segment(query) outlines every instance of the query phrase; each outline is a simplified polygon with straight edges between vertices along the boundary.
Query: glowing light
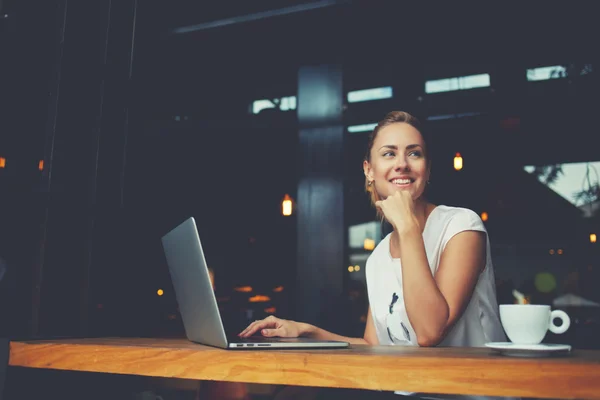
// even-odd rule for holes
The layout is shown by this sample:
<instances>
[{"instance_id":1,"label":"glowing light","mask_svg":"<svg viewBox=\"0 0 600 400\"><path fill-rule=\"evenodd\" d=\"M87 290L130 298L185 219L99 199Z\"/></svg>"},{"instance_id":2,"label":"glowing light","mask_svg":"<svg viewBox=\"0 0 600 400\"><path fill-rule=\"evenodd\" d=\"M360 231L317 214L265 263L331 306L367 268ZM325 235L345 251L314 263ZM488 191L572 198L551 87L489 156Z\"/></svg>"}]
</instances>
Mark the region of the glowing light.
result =
<instances>
[{"instance_id":1,"label":"glowing light","mask_svg":"<svg viewBox=\"0 0 600 400\"><path fill-rule=\"evenodd\" d=\"M42 171L44 167L44 160L40 160L38 164L38 167L39 171Z\"/></svg>"},{"instance_id":2,"label":"glowing light","mask_svg":"<svg viewBox=\"0 0 600 400\"><path fill-rule=\"evenodd\" d=\"M0 157L0 168L5 168L6 164L6 158L2 157Z\"/></svg>"},{"instance_id":3,"label":"glowing light","mask_svg":"<svg viewBox=\"0 0 600 400\"><path fill-rule=\"evenodd\" d=\"M267 302L271 300L270 297L263 295L256 295L254 296L249 298L248 301L253 303L260 302Z\"/></svg>"},{"instance_id":4,"label":"glowing light","mask_svg":"<svg viewBox=\"0 0 600 400\"><path fill-rule=\"evenodd\" d=\"M276 307L268 307L270 308L265 308L264 311L265 313L272 314L276 313Z\"/></svg>"},{"instance_id":5,"label":"glowing light","mask_svg":"<svg viewBox=\"0 0 600 400\"><path fill-rule=\"evenodd\" d=\"M243 286L241 287L236 287L235 286L234 291L238 292L247 293L252 292L253 288L250 286Z\"/></svg>"},{"instance_id":6,"label":"glowing light","mask_svg":"<svg viewBox=\"0 0 600 400\"><path fill-rule=\"evenodd\" d=\"M597 239L597 237L595 233L591 233L590 236L590 242L592 243L596 243Z\"/></svg>"},{"instance_id":7,"label":"glowing light","mask_svg":"<svg viewBox=\"0 0 600 400\"><path fill-rule=\"evenodd\" d=\"M556 251L558 252L556 253L560 255L563 254L563 249L559 249Z\"/></svg>"},{"instance_id":8,"label":"glowing light","mask_svg":"<svg viewBox=\"0 0 600 400\"><path fill-rule=\"evenodd\" d=\"M543 293L547 293L551 292L555 289L557 285L556 278L550 273L547 272L537 273L534 279L534 284L537 290Z\"/></svg>"},{"instance_id":9,"label":"glowing light","mask_svg":"<svg viewBox=\"0 0 600 400\"><path fill-rule=\"evenodd\" d=\"M549 252L550 255L553 255L555 253L554 249L550 249Z\"/></svg>"},{"instance_id":10,"label":"glowing light","mask_svg":"<svg viewBox=\"0 0 600 400\"><path fill-rule=\"evenodd\" d=\"M208 268L210 281L211 281L211 285L214 292L215 286L215 277L214 270L212 268Z\"/></svg>"},{"instance_id":11,"label":"glowing light","mask_svg":"<svg viewBox=\"0 0 600 400\"><path fill-rule=\"evenodd\" d=\"M483 222L484 220L484 222L488 220L489 218L489 217L488 213L484 211L483 213L482 211L481 218Z\"/></svg>"},{"instance_id":12,"label":"glowing light","mask_svg":"<svg viewBox=\"0 0 600 400\"><path fill-rule=\"evenodd\" d=\"M162 296L164 293L165 292L161 289L159 289L158 288L157 293L158 296Z\"/></svg>"},{"instance_id":13,"label":"glowing light","mask_svg":"<svg viewBox=\"0 0 600 400\"><path fill-rule=\"evenodd\" d=\"M462 169L463 167L463 159L460 153L456 153L455 157L454 158L454 169L457 170L457 171Z\"/></svg>"},{"instance_id":14,"label":"glowing light","mask_svg":"<svg viewBox=\"0 0 600 400\"><path fill-rule=\"evenodd\" d=\"M353 266L349 266L348 269L349 272L354 272L354 267Z\"/></svg>"},{"instance_id":15,"label":"glowing light","mask_svg":"<svg viewBox=\"0 0 600 400\"><path fill-rule=\"evenodd\" d=\"M358 272L359 270L360 272L360 267L361 266L358 265L354 266L354 270Z\"/></svg>"},{"instance_id":16,"label":"glowing light","mask_svg":"<svg viewBox=\"0 0 600 400\"><path fill-rule=\"evenodd\" d=\"M282 215L285 216L291 216L292 214L292 208L293 203L291 197L287 194L286 193L282 202Z\"/></svg>"},{"instance_id":17,"label":"glowing light","mask_svg":"<svg viewBox=\"0 0 600 400\"><path fill-rule=\"evenodd\" d=\"M282 286L277 286L279 287L275 287L273 290L273 292L279 293L283 291L284 289L284 287Z\"/></svg>"},{"instance_id":18,"label":"glowing light","mask_svg":"<svg viewBox=\"0 0 600 400\"><path fill-rule=\"evenodd\" d=\"M365 250L374 250L375 246L375 242L374 240L369 238L365 238L364 240L363 247Z\"/></svg>"}]
</instances>

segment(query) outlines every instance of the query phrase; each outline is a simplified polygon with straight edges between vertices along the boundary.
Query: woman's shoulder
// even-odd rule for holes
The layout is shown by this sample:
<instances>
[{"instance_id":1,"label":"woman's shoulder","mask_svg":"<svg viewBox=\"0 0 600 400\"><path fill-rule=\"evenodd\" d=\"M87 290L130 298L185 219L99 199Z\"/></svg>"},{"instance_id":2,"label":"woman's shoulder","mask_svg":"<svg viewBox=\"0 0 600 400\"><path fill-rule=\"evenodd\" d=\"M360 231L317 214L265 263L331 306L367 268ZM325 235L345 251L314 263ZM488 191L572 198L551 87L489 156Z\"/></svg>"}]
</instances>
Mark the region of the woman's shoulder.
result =
<instances>
[{"instance_id":1,"label":"woman's shoulder","mask_svg":"<svg viewBox=\"0 0 600 400\"><path fill-rule=\"evenodd\" d=\"M430 218L434 221L445 223L454 222L463 222L469 224L477 224L482 223L480 216L474 211L468 208L442 205L438 205L430 214L429 218Z\"/></svg>"},{"instance_id":2,"label":"woman's shoulder","mask_svg":"<svg viewBox=\"0 0 600 400\"><path fill-rule=\"evenodd\" d=\"M480 216L469 208L440 205L435 208L430 215L426 227L426 232L424 232L425 239L437 238L441 234L443 238L442 241L443 245L455 235L461 232L469 230L474 231L479 231L487 233L486 228Z\"/></svg>"}]
</instances>

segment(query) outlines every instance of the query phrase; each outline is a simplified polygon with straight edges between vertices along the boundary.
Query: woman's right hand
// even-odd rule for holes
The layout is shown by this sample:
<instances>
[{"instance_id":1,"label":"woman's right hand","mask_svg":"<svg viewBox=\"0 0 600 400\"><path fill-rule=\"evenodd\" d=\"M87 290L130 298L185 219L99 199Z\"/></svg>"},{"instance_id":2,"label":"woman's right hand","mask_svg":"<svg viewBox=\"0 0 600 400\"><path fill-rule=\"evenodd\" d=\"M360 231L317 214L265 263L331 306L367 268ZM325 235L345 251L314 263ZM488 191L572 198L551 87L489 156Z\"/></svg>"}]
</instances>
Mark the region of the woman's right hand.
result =
<instances>
[{"instance_id":1,"label":"woman's right hand","mask_svg":"<svg viewBox=\"0 0 600 400\"><path fill-rule=\"evenodd\" d=\"M238 336L243 337L248 337L253 335L258 332L263 336L270 337L286 337L291 338L300 336L304 334L308 325L289 320L282 319L272 316L270 316L262 320L253 321L246 329L241 332Z\"/></svg>"}]
</instances>

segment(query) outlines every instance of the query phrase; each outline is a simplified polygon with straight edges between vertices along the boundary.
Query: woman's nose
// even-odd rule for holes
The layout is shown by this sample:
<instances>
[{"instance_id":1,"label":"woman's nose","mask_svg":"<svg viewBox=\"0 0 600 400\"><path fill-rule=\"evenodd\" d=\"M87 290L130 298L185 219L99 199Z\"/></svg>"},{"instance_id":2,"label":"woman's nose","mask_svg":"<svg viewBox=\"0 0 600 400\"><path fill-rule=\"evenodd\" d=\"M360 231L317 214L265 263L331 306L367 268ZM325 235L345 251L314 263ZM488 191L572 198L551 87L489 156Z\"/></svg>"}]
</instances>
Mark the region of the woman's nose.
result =
<instances>
[{"instance_id":1,"label":"woman's nose","mask_svg":"<svg viewBox=\"0 0 600 400\"><path fill-rule=\"evenodd\" d=\"M405 157L397 157L395 165L395 170L404 170L408 169L408 165L407 161Z\"/></svg>"}]
</instances>

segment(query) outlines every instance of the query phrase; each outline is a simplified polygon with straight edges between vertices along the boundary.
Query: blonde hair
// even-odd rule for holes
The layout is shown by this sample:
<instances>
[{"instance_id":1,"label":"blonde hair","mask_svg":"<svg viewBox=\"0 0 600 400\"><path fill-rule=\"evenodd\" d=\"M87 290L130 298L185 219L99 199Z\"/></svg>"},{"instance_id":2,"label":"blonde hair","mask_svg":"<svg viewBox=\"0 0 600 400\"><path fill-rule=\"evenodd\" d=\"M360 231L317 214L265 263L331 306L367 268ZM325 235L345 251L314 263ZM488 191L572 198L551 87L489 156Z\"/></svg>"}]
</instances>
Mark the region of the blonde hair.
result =
<instances>
[{"instance_id":1,"label":"blonde hair","mask_svg":"<svg viewBox=\"0 0 600 400\"><path fill-rule=\"evenodd\" d=\"M368 140L368 147L364 160L370 163L371 159L370 154L375 140L380 130L389 125L396 123L406 123L417 129L423 138L426 148L424 149L427 160L430 161L429 154L429 147L422 129L420 121L414 116L407 112L401 111L392 111L387 114L377 125L370 134ZM369 185L369 180L365 175L365 190L369 195L372 206L375 207L375 203L381 199L378 194L373 185ZM377 210L378 217L383 218L383 216L379 210Z\"/></svg>"}]
</instances>

